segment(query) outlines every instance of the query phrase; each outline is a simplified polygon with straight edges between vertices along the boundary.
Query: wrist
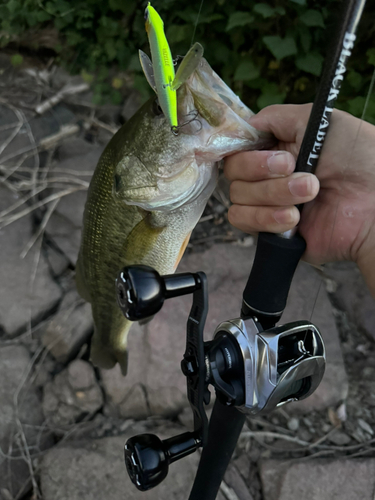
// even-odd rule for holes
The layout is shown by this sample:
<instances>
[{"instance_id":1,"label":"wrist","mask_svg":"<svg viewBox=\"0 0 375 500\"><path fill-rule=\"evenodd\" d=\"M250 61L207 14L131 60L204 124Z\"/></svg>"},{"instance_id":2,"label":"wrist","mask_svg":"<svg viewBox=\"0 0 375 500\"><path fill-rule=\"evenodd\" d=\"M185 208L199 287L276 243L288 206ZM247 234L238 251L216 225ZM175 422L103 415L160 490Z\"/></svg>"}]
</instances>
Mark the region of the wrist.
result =
<instances>
[{"instance_id":1,"label":"wrist","mask_svg":"<svg viewBox=\"0 0 375 500\"><path fill-rule=\"evenodd\" d=\"M358 266L372 295L375 299L375 233L373 230L373 233L369 235L365 243L361 247L358 253L358 258L355 260Z\"/></svg>"}]
</instances>

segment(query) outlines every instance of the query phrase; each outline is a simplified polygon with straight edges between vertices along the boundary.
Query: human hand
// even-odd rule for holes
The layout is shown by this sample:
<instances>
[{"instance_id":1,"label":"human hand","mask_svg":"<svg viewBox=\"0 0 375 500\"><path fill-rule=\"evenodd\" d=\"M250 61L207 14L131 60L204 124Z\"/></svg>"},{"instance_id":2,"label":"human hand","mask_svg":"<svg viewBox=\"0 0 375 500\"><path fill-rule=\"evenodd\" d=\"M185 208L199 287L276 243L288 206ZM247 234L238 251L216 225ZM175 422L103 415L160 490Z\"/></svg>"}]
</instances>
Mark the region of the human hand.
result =
<instances>
[{"instance_id":1,"label":"human hand","mask_svg":"<svg viewBox=\"0 0 375 500\"><path fill-rule=\"evenodd\" d=\"M332 116L331 123L315 176L311 174L293 173L297 157L311 110L311 105L277 105L265 108L251 119L251 124L257 129L272 132L279 141L273 151L242 152L226 158L224 172L231 183L231 200L233 204L229 209L228 218L233 225L246 232L255 233L262 231L281 233L294 227L299 222L299 213L295 205L306 202L299 225L299 231L306 241L307 247L304 259L314 264L340 260L351 260L357 262L375 295L375 127L344 112L335 110Z\"/></svg>"}]
</instances>

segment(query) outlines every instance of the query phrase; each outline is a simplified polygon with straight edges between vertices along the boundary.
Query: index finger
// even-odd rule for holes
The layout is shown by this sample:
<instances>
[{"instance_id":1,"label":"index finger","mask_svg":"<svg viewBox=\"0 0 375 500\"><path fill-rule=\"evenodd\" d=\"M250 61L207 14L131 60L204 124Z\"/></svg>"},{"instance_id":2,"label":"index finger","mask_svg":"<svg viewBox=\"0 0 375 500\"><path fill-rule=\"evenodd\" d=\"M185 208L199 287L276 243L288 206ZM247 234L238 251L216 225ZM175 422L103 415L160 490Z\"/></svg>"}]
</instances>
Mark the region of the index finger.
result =
<instances>
[{"instance_id":1,"label":"index finger","mask_svg":"<svg viewBox=\"0 0 375 500\"><path fill-rule=\"evenodd\" d=\"M238 180L249 181L257 181L280 177L284 177L291 174L294 170L295 166L295 161L293 155L286 151L244 151L225 158L224 169L224 175L230 181Z\"/></svg>"},{"instance_id":2,"label":"index finger","mask_svg":"<svg viewBox=\"0 0 375 500\"><path fill-rule=\"evenodd\" d=\"M272 132L279 141L283 141L287 143L295 143L299 145L301 143L311 111L312 104L307 104L303 105L272 105L262 109L260 112L250 118L249 123L258 130Z\"/></svg>"}]
</instances>

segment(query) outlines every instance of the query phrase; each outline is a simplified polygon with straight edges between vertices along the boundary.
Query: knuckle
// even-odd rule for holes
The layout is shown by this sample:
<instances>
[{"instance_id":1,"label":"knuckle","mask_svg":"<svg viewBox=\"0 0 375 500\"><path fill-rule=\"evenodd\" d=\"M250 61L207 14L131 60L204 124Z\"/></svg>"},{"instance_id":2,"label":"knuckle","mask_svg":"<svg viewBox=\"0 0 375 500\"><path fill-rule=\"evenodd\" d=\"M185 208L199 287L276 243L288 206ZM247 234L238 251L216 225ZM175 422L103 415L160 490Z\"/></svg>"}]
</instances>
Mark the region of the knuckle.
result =
<instances>
[{"instance_id":1,"label":"knuckle","mask_svg":"<svg viewBox=\"0 0 375 500\"><path fill-rule=\"evenodd\" d=\"M238 196L239 182L240 181L232 181L230 185L229 193L230 195L230 199L234 204Z\"/></svg>"}]
</instances>

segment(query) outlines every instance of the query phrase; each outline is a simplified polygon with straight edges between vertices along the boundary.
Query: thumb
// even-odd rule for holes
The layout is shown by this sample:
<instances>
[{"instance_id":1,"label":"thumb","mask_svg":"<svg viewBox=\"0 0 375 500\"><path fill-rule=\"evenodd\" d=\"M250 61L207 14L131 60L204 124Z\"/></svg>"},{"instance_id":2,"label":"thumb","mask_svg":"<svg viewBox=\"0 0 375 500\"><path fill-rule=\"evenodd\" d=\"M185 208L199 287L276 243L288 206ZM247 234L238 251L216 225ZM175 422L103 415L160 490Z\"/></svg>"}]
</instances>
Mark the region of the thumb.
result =
<instances>
[{"instance_id":1,"label":"thumb","mask_svg":"<svg viewBox=\"0 0 375 500\"><path fill-rule=\"evenodd\" d=\"M305 104L303 105L272 105L262 109L258 114L254 115L250 118L249 123L255 128L259 130L273 133L278 140L288 143L295 143L299 144L302 140L311 111L312 104Z\"/></svg>"}]
</instances>

